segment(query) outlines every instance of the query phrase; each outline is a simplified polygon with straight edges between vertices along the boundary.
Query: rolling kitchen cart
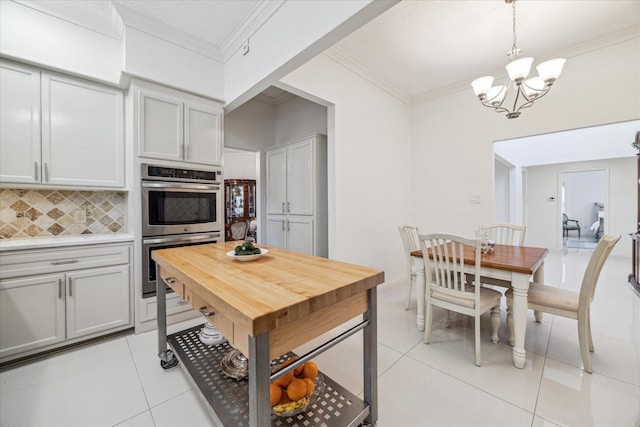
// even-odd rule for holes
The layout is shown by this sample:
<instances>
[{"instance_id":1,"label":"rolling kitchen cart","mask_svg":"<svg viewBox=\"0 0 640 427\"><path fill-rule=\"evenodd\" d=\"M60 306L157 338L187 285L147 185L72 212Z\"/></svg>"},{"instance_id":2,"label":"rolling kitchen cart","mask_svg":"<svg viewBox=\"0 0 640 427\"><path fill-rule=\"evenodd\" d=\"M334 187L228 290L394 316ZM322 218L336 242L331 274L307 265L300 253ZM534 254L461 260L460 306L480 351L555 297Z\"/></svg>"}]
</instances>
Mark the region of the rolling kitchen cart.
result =
<instances>
[{"instance_id":1,"label":"rolling kitchen cart","mask_svg":"<svg viewBox=\"0 0 640 427\"><path fill-rule=\"evenodd\" d=\"M384 281L384 273L379 270L273 248L253 262L240 262L231 255L237 242L217 243L153 251L152 255L157 267L158 354L164 368L175 367L180 360L225 426L356 426L362 424L376 425L377 417L377 363L376 286ZM360 399L323 374L325 385L324 392L302 413L288 418L272 415L269 399L269 383L361 330L363 331L364 379L364 397ZM210 347L201 343L198 337L199 326L167 336L166 321L165 282L227 337L228 342ZM279 371L272 373L272 363L282 362L292 355L291 350L360 315L362 319L358 324L320 345ZM248 356L249 379L240 381L230 378L220 372L220 360L233 346Z\"/></svg>"}]
</instances>

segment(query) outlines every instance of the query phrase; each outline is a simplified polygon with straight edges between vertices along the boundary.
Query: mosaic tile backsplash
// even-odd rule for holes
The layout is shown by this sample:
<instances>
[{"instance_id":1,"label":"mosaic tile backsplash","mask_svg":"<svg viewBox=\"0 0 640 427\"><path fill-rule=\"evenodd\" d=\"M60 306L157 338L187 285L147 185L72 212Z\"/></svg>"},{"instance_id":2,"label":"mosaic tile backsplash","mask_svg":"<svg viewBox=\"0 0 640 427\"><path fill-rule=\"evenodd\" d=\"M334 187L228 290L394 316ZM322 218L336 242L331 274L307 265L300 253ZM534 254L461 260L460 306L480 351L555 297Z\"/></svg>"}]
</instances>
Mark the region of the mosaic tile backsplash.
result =
<instances>
[{"instance_id":1,"label":"mosaic tile backsplash","mask_svg":"<svg viewBox=\"0 0 640 427\"><path fill-rule=\"evenodd\" d=\"M39 190L7 189L0 189L0 239L9 239L41 237L67 236L120 233L126 231L126 193L109 191Z\"/></svg>"}]
</instances>

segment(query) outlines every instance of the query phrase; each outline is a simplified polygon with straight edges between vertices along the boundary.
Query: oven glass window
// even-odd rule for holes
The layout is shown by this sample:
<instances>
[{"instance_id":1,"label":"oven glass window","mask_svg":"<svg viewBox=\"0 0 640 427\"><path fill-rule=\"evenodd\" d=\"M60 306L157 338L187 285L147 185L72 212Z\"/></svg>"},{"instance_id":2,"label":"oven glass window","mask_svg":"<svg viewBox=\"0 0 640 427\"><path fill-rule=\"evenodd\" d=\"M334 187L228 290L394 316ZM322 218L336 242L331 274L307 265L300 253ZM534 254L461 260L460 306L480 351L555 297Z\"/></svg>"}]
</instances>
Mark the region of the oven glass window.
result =
<instances>
[{"instance_id":1,"label":"oven glass window","mask_svg":"<svg viewBox=\"0 0 640 427\"><path fill-rule=\"evenodd\" d=\"M217 193L190 192L156 191L149 191L149 225L171 225L194 224L216 222L217 215L216 208L216 201Z\"/></svg>"}]
</instances>

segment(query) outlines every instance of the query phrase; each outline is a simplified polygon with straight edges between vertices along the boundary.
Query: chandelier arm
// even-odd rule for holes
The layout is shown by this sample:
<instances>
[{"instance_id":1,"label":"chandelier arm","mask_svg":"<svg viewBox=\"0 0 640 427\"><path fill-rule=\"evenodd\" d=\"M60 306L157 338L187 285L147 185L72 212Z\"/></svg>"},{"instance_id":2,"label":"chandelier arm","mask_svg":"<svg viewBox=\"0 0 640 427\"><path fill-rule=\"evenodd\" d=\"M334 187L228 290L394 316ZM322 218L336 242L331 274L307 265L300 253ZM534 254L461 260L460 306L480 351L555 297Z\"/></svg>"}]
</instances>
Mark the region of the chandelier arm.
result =
<instances>
[{"instance_id":1,"label":"chandelier arm","mask_svg":"<svg viewBox=\"0 0 640 427\"><path fill-rule=\"evenodd\" d=\"M536 101L544 96L549 92L551 86L547 86L544 90L544 91L540 93L541 94L534 98L528 98L524 92L522 92L522 97L528 101L524 103L513 112L518 112L522 109L531 107L534 103Z\"/></svg>"}]
</instances>

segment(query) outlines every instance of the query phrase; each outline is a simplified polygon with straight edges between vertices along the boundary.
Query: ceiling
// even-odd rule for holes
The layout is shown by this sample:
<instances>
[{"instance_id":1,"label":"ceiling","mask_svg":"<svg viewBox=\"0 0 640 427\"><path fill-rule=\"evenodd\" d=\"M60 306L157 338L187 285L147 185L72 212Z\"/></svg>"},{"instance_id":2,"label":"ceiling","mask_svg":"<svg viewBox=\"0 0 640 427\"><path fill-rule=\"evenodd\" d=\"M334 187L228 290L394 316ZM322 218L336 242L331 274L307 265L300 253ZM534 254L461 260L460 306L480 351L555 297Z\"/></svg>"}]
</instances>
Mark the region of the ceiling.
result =
<instances>
[{"instance_id":1,"label":"ceiling","mask_svg":"<svg viewBox=\"0 0 640 427\"><path fill-rule=\"evenodd\" d=\"M488 74L497 76L505 75L506 53L512 46L512 7L501 0L430 0L426 1L404 0L333 46L327 53L407 103L412 104L441 93L467 87L474 78ZM516 2L517 44L524 54L536 58L534 65L542 60L558 56L570 57L585 50L637 36L640 32L640 0L608 0L520 0ZM127 8L222 50L262 6L281 2L257 0L113 0L118 6ZM564 70L572 66L569 59Z\"/></svg>"}]
</instances>

